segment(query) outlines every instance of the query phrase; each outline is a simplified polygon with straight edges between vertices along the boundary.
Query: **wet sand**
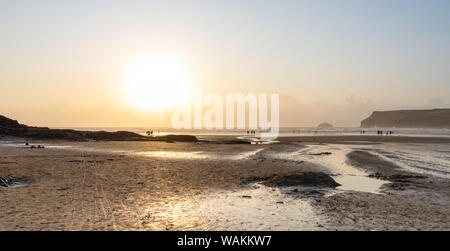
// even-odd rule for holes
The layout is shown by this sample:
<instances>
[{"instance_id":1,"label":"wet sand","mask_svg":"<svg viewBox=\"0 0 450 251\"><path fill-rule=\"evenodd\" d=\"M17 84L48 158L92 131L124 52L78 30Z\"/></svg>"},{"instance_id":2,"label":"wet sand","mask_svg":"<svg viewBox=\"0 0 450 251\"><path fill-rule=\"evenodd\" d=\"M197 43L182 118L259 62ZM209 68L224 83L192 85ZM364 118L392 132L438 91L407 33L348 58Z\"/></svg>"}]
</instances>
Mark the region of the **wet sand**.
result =
<instances>
[{"instance_id":1,"label":"wet sand","mask_svg":"<svg viewBox=\"0 0 450 251\"><path fill-rule=\"evenodd\" d=\"M0 177L25 177L31 183L15 187L0 187L0 230L350 230L450 230L450 192L448 179L431 177L415 178L401 168L390 168L380 169L375 155L374 160L360 151L353 159L354 163L341 163L346 154L330 144L331 155L315 155L329 146L321 144L316 148L303 138L289 138L277 144L265 145L236 145L203 143L129 142L46 142L46 149L20 148L12 144L0 146ZM344 188L290 187L265 187L259 180L271 176L305 172L325 172L339 182L347 177L356 178L356 183L362 178L373 180L376 184L367 191L352 191ZM336 142L334 138L329 138L331 144ZM311 151L298 152L307 149Z\"/></svg>"},{"instance_id":2,"label":"wet sand","mask_svg":"<svg viewBox=\"0 0 450 251\"><path fill-rule=\"evenodd\" d=\"M445 178L436 177L408 171L393 163L380 158L365 151L357 150L348 154L349 162L369 173L369 177L374 177L378 179L389 181L381 186L381 193L367 193L351 192L341 193L334 196L317 199L313 204L323 209L327 216L329 229L339 230L450 230L450 213L448 209L450 205L450 181Z\"/></svg>"}]
</instances>

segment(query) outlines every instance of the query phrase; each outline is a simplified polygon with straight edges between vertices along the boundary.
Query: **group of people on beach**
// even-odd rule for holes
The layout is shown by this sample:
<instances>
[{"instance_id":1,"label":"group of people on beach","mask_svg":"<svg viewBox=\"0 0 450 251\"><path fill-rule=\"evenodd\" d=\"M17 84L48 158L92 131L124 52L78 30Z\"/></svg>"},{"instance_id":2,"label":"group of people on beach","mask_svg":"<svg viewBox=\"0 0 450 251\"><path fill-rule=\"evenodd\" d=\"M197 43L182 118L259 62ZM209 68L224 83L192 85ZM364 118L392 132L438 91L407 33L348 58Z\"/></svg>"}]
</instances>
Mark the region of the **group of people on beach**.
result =
<instances>
[{"instance_id":1,"label":"group of people on beach","mask_svg":"<svg viewBox=\"0 0 450 251\"><path fill-rule=\"evenodd\" d=\"M248 130L247 133L247 135L256 135L256 131L254 130Z\"/></svg>"},{"instance_id":2,"label":"group of people on beach","mask_svg":"<svg viewBox=\"0 0 450 251\"><path fill-rule=\"evenodd\" d=\"M37 148L41 149L46 148L42 145L30 145L27 141L25 144L26 147L31 148Z\"/></svg>"},{"instance_id":3,"label":"group of people on beach","mask_svg":"<svg viewBox=\"0 0 450 251\"><path fill-rule=\"evenodd\" d=\"M391 135L395 133L392 131L386 131L386 133L385 131L386 135ZM377 133L378 135L382 135L385 133L381 130L378 130Z\"/></svg>"},{"instance_id":4,"label":"group of people on beach","mask_svg":"<svg viewBox=\"0 0 450 251\"><path fill-rule=\"evenodd\" d=\"M147 136L153 136L154 135L154 131L152 130L150 130L146 132ZM157 132L158 136L159 134L159 129Z\"/></svg>"},{"instance_id":5,"label":"group of people on beach","mask_svg":"<svg viewBox=\"0 0 450 251\"><path fill-rule=\"evenodd\" d=\"M384 135L382 134L391 135L395 133L392 131L388 131L384 132L383 130L378 130L377 133L377 135ZM365 134L366 132L365 130L361 130L360 133L361 134Z\"/></svg>"}]
</instances>

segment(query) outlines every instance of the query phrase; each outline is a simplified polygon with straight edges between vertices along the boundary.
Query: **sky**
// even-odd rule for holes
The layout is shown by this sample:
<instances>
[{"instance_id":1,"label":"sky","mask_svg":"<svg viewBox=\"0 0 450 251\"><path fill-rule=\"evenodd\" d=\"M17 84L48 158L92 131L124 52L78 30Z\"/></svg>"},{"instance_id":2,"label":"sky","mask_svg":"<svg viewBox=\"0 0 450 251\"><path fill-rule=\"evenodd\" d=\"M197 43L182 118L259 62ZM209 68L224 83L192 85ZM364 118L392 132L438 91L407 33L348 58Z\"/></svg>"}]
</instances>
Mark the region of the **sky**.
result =
<instances>
[{"instance_id":1,"label":"sky","mask_svg":"<svg viewBox=\"0 0 450 251\"><path fill-rule=\"evenodd\" d=\"M337 126L358 126L360 121L376 110L418 109L450 107L450 1L382 0L317 0L237 1L233 0L149 1L109 1L89 0L70 1L58 0L10 1L0 0L0 114L13 118L30 125L57 127L125 127L170 126L169 111L137 108L126 94L128 89L127 72L144 55L164 54L178 59L189 76L189 81L202 87L204 93L217 93L221 95L232 93L280 93L280 126L315 126L325 121ZM150 98L158 94L158 85L145 90Z\"/></svg>"}]
</instances>

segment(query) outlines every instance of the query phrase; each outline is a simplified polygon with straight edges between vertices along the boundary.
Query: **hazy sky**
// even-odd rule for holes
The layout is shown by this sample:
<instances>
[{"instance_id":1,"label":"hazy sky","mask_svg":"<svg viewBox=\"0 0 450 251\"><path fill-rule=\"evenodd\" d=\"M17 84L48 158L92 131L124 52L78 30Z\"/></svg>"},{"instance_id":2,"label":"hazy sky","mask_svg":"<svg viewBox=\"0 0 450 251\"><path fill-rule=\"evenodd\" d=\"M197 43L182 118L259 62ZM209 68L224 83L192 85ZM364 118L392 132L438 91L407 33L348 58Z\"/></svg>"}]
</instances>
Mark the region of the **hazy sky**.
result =
<instances>
[{"instance_id":1,"label":"hazy sky","mask_svg":"<svg viewBox=\"0 0 450 251\"><path fill-rule=\"evenodd\" d=\"M139 56L151 51L165 51L182 60L195 83L201 85L206 93L280 93L282 126L313 126L326 121L338 126L355 126L374 110L414 108L450 107L450 1L381 0L263 1L242 0L202 1L112 1L81 0L75 1L21 1L0 0L0 113L28 124L59 127L81 126L168 126L167 113L135 109L124 97L124 72Z\"/></svg>"}]
</instances>

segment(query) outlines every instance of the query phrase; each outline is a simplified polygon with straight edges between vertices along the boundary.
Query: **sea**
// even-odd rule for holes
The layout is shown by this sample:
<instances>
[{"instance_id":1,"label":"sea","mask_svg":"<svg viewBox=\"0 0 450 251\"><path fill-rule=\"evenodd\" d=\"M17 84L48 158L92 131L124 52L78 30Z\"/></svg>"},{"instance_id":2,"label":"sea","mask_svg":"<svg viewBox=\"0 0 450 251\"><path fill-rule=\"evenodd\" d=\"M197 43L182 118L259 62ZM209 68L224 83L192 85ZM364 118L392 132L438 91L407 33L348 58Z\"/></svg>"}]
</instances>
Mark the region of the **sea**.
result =
<instances>
[{"instance_id":1,"label":"sea","mask_svg":"<svg viewBox=\"0 0 450 251\"><path fill-rule=\"evenodd\" d=\"M361 135L364 131L364 135L377 135L377 131L383 131L383 133L390 131L393 133L389 136L403 136L426 137L450 137L450 129L432 129L410 128L403 128L399 129L395 128L372 128L368 129L353 127L340 127L321 129L323 128L307 127L283 127L279 129L279 137L300 136L344 136ZM80 127L76 128L52 128L55 129L70 129L92 131L106 131L110 132L119 131L129 131L144 135L149 131L153 131L153 136L161 136L171 134L175 134L194 135L199 137L206 136L234 136L238 137L248 135L248 130L239 130L235 129L231 130L216 130L194 129L185 129L177 130L172 128L160 127ZM262 132L266 132L261 130L256 130L256 138Z\"/></svg>"}]
</instances>

